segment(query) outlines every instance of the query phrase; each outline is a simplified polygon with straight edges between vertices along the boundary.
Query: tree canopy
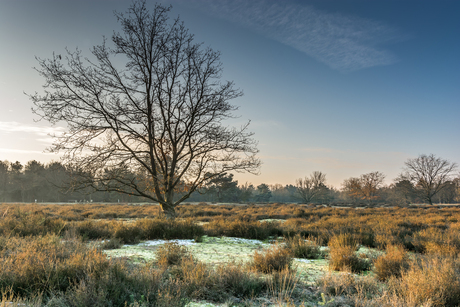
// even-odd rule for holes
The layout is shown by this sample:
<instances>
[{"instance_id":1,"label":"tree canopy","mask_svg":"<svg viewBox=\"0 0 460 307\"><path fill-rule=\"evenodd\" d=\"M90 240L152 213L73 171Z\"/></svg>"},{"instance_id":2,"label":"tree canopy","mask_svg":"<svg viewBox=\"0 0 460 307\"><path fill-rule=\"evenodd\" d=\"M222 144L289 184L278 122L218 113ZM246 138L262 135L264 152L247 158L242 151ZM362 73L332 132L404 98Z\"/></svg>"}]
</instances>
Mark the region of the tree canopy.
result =
<instances>
[{"instance_id":1,"label":"tree canopy","mask_svg":"<svg viewBox=\"0 0 460 307\"><path fill-rule=\"evenodd\" d=\"M231 81L221 82L222 68L220 53L195 42L193 36L178 18L171 22L168 15L171 8L156 4L150 12L145 1L135 1L125 14L115 13L123 31L112 35L112 47L105 41L92 49L93 59L84 58L80 50L66 52L64 56L54 54L51 59L37 59L39 64L38 73L45 78L44 93L29 95L35 106L34 112L51 123L65 122L69 131L56 137L51 151L64 153L63 163L76 171L76 187L92 188L98 191L114 191L147 198L159 203L167 217L175 217L174 207L189 197L191 193L215 177L230 171L258 172L260 162L257 157L257 145L248 129L249 122L239 127L228 127L224 121L233 117L237 108L229 101L241 96L242 92Z\"/></svg>"},{"instance_id":2,"label":"tree canopy","mask_svg":"<svg viewBox=\"0 0 460 307\"><path fill-rule=\"evenodd\" d=\"M410 181L418 190L423 200L431 204L433 203L433 197L442 190L447 187L446 183L450 181L453 173L457 169L457 164L431 154L429 155L420 155L419 157L412 159L408 159L405 163L405 167L400 179L404 179Z\"/></svg>"}]
</instances>

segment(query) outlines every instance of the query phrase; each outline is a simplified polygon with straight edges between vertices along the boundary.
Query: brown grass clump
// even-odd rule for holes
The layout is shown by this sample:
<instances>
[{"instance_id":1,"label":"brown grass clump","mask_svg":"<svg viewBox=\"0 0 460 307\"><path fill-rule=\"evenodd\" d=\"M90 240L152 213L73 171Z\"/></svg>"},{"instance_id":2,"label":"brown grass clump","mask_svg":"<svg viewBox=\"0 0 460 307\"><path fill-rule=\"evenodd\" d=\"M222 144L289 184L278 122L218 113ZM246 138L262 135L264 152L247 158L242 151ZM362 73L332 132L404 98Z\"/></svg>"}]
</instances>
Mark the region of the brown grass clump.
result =
<instances>
[{"instance_id":1,"label":"brown grass clump","mask_svg":"<svg viewBox=\"0 0 460 307\"><path fill-rule=\"evenodd\" d=\"M158 266L164 268L175 265L180 265L183 259L190 258L190 253L186 247L180 245L175 242L168 242L158 248L156 252L157 259L156 262Z\"/></svg>"},{"instance_id":2,"label":"brown grass clump","mask_svg":"<svg viewBox=\"0 0 460 307\"><path fill-rule=\"evenodd\" d=\"M141 239L151 240L156 239L163 239L167 240L174 239L191 239L203 236L204 235L204 231L203 227L195 224L191 219L183 220L176 220L154 219L140 219L135 222L131 227L140 229L141 233Z\"/></svg>"},{"instance_id":3,"label":"brown grass clump","mask_svg":"<svg viewBox=\"0 0 460 307\"><path fill-rule=\"evenodd\" d=\"M409 265L409 261L407 253L402 246L387 245L385 254L377 258L374 263L374 271L376 275L379 280L383 281L387 280L391 276L397 277L401 277L401 272L408 269Z\"/></svg>"},{"instance_id":4,"label":"brown grass clump","mask_svg":"<svg viewBox=\"0 0 460 307\"><path fill-rule=\"evenodd\" d=\"M291 253L290 249L280 245L276 245L261 252L255 251L251 262L249 266L253 269L259 272L266 273L271 273L275 271L281 271L287 269L291 269L293 259Z\"/></svg>"},{"instance_id":5,"label":"brown grass clump","mask_svg":"<svg viewBox=\"0 0 460 307\"><path fill-rule=\"evenodd\" d=\"M318 279L316 283L319 287L321 292L329 295L338 296L355 296L360 299L370 299L378 296L382 294L382 287L374 278L368 275L364 276L360 276L348 271L349 272L333 273L330 272Z\"/></svg>"},{"instance_id":6,"label":"brown grass clump","mask_svg":"<svg viewBox=\"0 0 460 307\"><path fill-rule=\"evenodd\" d=\"M225 292L233 296L240 298L245 298L252 297L266 290L267 286L266 280L247 270L241 265L236 263L220 264L216 269L216 273L218 278L217 283L222 289Z\"/></svg>"},{"instance_id":7,"label":"brown grass clump","mask_svg":"<svg viewBox=\"0 0 460 307\"><path fill-rule=\"evenodd\" d=\"M370 263L363 259L358 257L355 253L359 247L358 241L350 234L342 234L333 237L329 242L329 266L332 270L341 271L345 271L350 270L353 272L361 272L370 269Z\"/></svg>"},{"instance_id":8,"label":"brown grass clump","mask_svg":"<svg viewBox=\"0 0 460 307\"><path fill-rule=\"evenodd\" d=\"M286 303L289 307L290 306L294 305L292 298L299 282L299 278L293 270L285 269L279 272L274 272L271 277L268 281L268 287L270 294L270 296L274 298L276 304L283 307Z\"/></svg>"},{"instance_id":9,"label":"brown grass clump","mask_svg":"<svg viewBox=\"0 0 460 307\"><path fill-rule=\"evenodd\" d=\"M276 222L264 222L262 223L258 221L246 220L242 219L234 220L215 219L205 226L205 230L209 236L221 236L236 237L250 239L255 239L264 240L273 237L282 236L283 232L280 223Z\"/></svg>"},{"instance_id":10,"label":"brown grass clump","mask_svg":"<svg viewBox=\"0 0 460 307\"><path fill-rule=\"evenodd\" d=\"M244 299L257 295L266 290L266 281L252 272L245 270L245 267L234 263L223 264L214 269L193 257L185 246L181 246L175 243L167 243L157 250L157 262L161 269L174 280L179 280L182 284L181 289L189 298L198 299L205 299L218 302L222 302L232 296Z\"/></svg>"},{"instance_id":11,"label":"brown grass clump","mask_svg":"<svg viewBox=\"0 0 460 307\"><path fill-rule=\"evenodd\" d=\"M320 244L318 239L311 237L306 238L301 236L298 234L293 237L287 238L285 240L287 248L291 251L292 255L296 258L315 259L322 258L323 255L320 249Z\"/></svg>"},{"instance_id":12,"label":"brown grass clump","mask_svg":"<svg viewBox=\"0 0 460 307\"><path fill-rule=\"evenodd\" d=\"M389 282L391 287L399 299L407 306L456 306L460 305L460 263L456 260L447 258L433 257L425 258L418 261L413 261L407 271L403 271L400 278L391 278Z\"/></svg>"},{"instance_id":13,"label":"brown grass clump","mask_svg":"<svg viewBox=\"0 0 460 307\"><path fill-rule=\"evenodd\" d=\"M42 292L48 293L51 291L63 291L70 287L72 283L78 281L88 274L100 274L109 266L109 262L105 255L95 249L88 248L83 244L76 240L63 242L57 237L53 235L36 238L31 237L25 238L10 238L0 251L0 289L5 289L11 286L14 293L24 294Z\"/></svg>"}]
</instances>

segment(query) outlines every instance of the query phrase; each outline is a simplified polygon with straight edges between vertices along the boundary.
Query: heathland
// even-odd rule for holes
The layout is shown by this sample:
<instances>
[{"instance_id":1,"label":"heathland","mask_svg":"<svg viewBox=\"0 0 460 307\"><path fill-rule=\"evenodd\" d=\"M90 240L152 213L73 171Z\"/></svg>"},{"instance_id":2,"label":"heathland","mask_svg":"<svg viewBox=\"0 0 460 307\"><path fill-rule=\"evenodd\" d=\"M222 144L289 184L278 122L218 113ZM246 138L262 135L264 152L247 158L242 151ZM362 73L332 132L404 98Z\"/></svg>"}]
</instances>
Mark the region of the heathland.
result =
<instances>
[{"instance_id":1,"label":"heathland","mask_svg":"<svg viewBox=\"0 0 460 307\"><path fill-rule=\"evenodd\" d=\"M455 206L341 207L289 204L212 205L203 203L181 205L177 208L178 216L175 220L161 219L157 205L113 204L59 204L0 204L0 288L2 292L1 306L365 306L456 306L460 304L460 209Z\"/></svg>"}]
</instances>

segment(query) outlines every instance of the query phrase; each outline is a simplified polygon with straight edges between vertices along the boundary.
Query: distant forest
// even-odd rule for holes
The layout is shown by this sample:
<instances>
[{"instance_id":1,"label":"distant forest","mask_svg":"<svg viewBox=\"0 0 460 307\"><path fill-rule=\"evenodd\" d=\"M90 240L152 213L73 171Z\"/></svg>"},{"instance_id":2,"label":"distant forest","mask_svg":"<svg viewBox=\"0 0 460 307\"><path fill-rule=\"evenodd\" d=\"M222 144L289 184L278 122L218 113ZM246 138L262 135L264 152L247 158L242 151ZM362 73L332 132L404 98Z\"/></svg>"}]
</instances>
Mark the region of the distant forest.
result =
<instances>
[{"instance_id":1,"label":"distant forest","mask_svg":"<svg viewBox=\"0 0 460 307\"><path fill-rule=\"evenodd\" d=\"M405 179L396 180L389 185L383 185L384 174L377 172L365 174L358 178L350 178L345 180L340 190L326 184L326 175L320 172L315 172L308 177L295 180L295 184L284 185L278 184L262 184L255 186L250 183L241 184L233 178L233 174L224 174L211 180L208 184L192 194L185 202L238 203L302 203L325 204L362 204L367 205L378 204L401 205L419 203L423 203L423 191L416 185ZM95 192L89 188L76 190L71 187L73 172L59 162L52 162L46 165L34 160L23 165L19 162L0 161L0 202L111 202L150 202L149 200L116 192ZM460 177L443 183L443 187L433 198L433 203L460 203ZM178 197L182 194L177 192Z\"/></svg>"}]
</instances>

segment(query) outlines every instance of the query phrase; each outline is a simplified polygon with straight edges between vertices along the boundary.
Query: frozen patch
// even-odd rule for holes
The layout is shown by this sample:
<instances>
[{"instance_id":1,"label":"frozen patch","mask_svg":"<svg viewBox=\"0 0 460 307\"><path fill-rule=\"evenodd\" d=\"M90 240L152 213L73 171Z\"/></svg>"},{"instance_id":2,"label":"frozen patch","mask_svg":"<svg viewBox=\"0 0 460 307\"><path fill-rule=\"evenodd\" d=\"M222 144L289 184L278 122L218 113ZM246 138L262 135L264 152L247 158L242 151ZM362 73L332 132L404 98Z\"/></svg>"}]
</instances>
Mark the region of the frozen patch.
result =
<instances>
[{"instance_id":1,"label":"frozen patch","mask_svg":"<svg viewBox=\"0 0 460 307\"><path fill-rule=\"evenodd\" d=\"M295 258L295 260L299 261L300 262L309 263L312 261L308 259L299 258Z\"/></svg>"},{"instance_id":2,"label":"frozen patch","mask_svg":"<svg viewBox=\"0 0 460 307\"><path fill-rule=\"evenodd\" d=\"M226 239L232 242L232 243L243 244L263 244L263 242L259 240L252 239L248 239L232 237L227 237L224 239Z\"/></svg>"},{"instance_id":3,"label":"frozen patch","mask_svg":"<svg viewBox=\"0 0 460 307\"><path fill-rule=\"evenodd\" d=\"M136 246L153 246L162 245L166 243L176 243L176 244L185 246L194 245L196 244L194 240L181 240L178 239L174 240L151 240L140 243Z\"/></svg>"}]
</instances>

